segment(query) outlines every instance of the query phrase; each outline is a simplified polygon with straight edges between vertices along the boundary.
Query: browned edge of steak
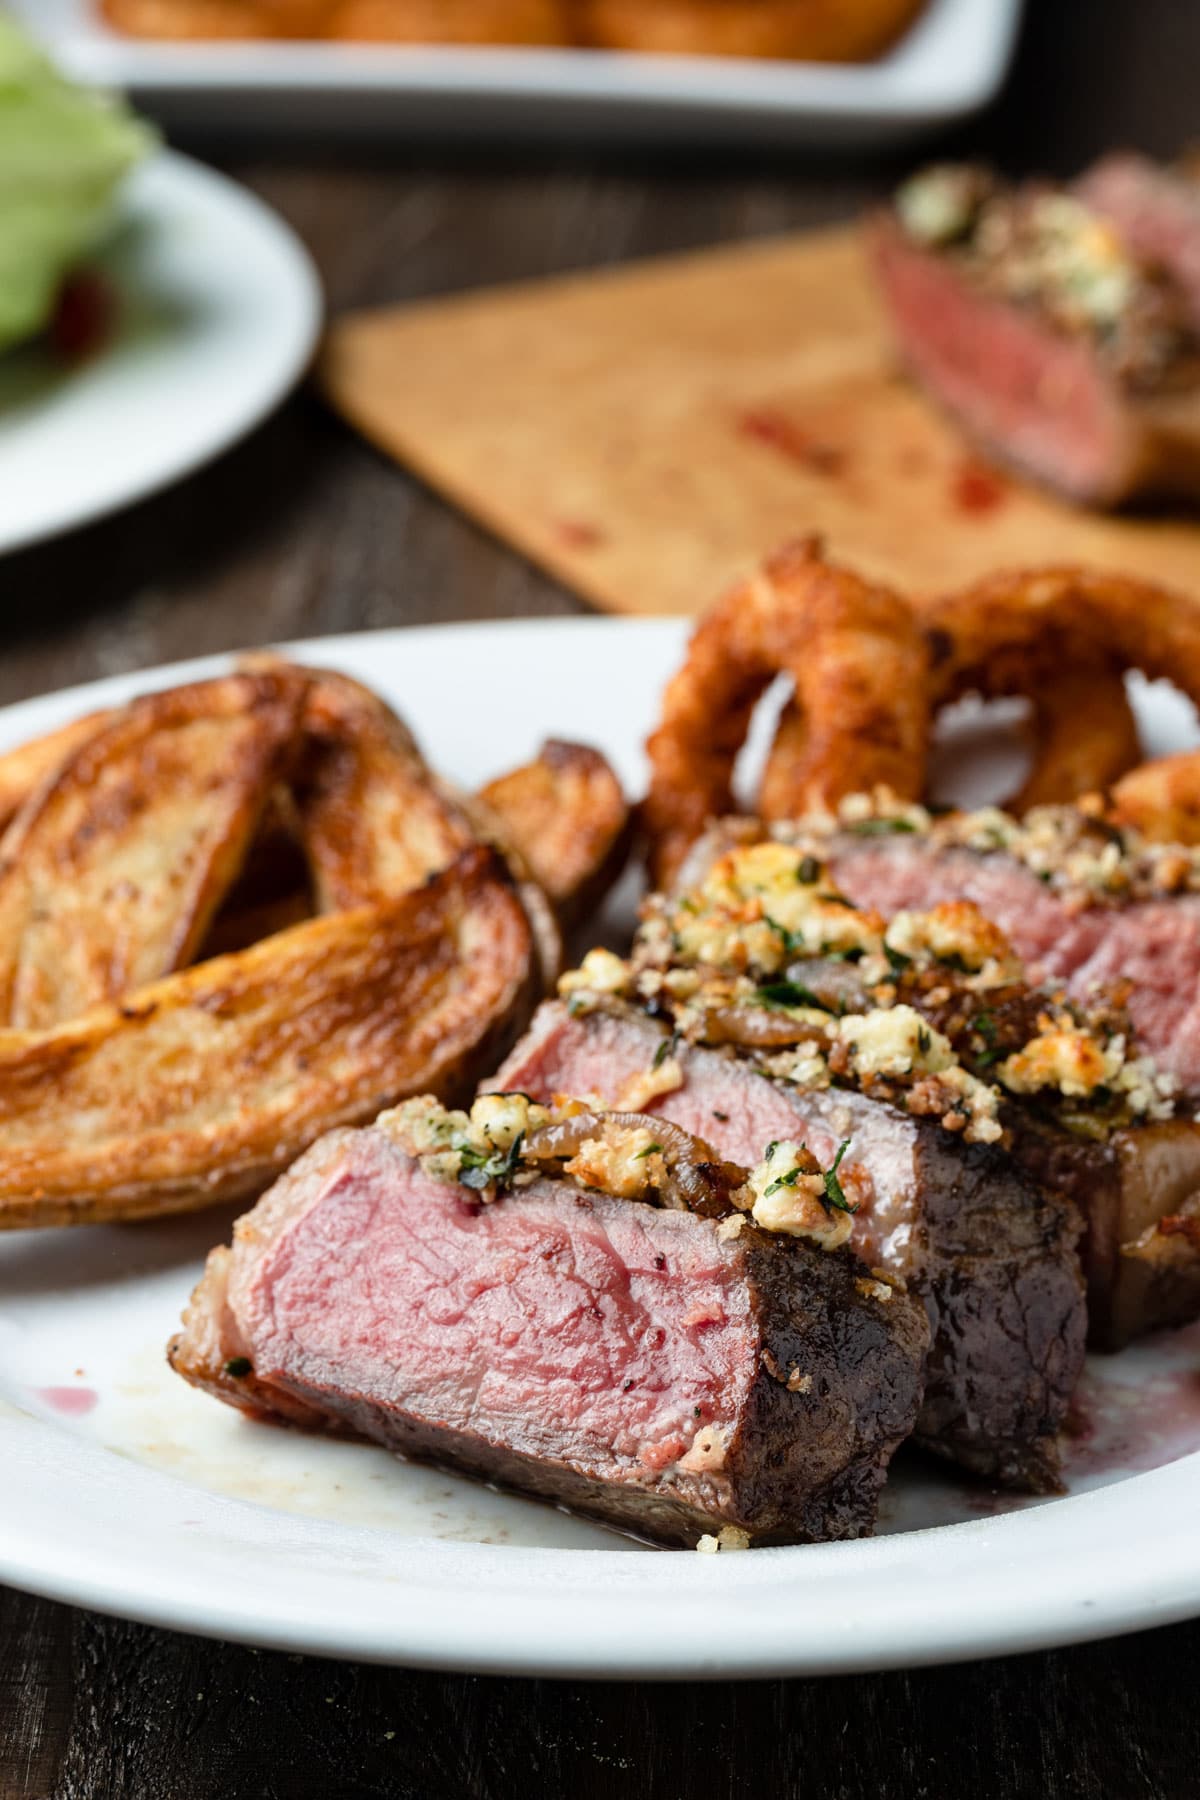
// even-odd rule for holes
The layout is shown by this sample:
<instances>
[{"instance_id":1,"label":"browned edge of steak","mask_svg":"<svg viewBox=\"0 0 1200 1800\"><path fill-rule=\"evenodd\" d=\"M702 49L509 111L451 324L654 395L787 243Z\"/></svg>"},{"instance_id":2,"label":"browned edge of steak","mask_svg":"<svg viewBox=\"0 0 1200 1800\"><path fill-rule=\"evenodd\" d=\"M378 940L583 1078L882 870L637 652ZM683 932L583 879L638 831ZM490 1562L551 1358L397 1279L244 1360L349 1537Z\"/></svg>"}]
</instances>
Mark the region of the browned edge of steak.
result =
<instances>
[{"instance_id":1,"label":"browned edge of steak","mask_svg":"<svg viewBox=\"0 0 1200 1800\"><path fill-rule=\"evenodd\" d=\"M759 1544L821 1541L869 1534L891 1455L912 1429L920 1401L928 1328L922 1309L899 1291L876 1295L849 1253L828 1253L748 1227L722 1248L742 1279L755 1322L754 1366L721 1479L709 1474L658 1476L617 1461L607 1479L547 1450L547 1412L504 1419L504 1429L457 1429L404 1407L401 1372L396 1369L397 1403L383 1408L358 1394L300 1380L262 1378L242 1366L254 1362L256 1346L238 1318L237 1300L256 1268L346 1164L381 1163L387 1179L401 1182L414 1167L379 1129L336 1133L321 1141L237 1224L233 1249L215 1249L168 1353L173 1368L188 1381L252 1415L345 1434L564 1506L655 1542L693 1546L701 1533L736 1523ZM560 1198L564 1230L612 1209L637 1208L647 1231L669 1241L682 1232L714 1236L716 1222L596 1194L581 1195L572 1184L541 1182L494 1204L517 1211L535 1199ZM803 1392L788 1385L787 1371L804 1370Z\"/></svg>"},{"instance_id":2,"label":"browned edge of steak","mask_svg":"<svg viewBox=\"0 0 1200 1800\"><path fill-rule=\"evenodd\" d=\"M684 1089L660 1097L646 1108L705 1136L720 1153L744 1163L767 1147L745 1142L743 1121L753 1116L766 1135L807 1140L817 1156L827 1156L843 1137L851 1140L844 1167L864 1171L876 1192L871 1215L856 1227L856 1244L867 1260L902 1280L927 1308L933 1337L916 1437L926 1447L987 1479L1034 1493L1059 1490L1059 1435L1082 1367L1086 1333L1085 1295L1077 1247L1081 1224L1073 1203L1040 1188L998 1147L966 1144L936 1124L850 1090L802 1091L770 1079L730 1053L679 1046L677 1055L685 1076ZM560 1002L546 1002L493 1083L548 1100L556 1091L594 1092L610 1099L632 1071L651 1066L663 1027L633 1010L574 1018Z\"/></svg>"},{"instance_id":3,"label":"browned edge of steak","mask_svg":"<svg viewBox=\"0 0 1200 1800\"><path fill-rule=\"evenodd\" d=\"M1082 1254L1088 1292L1089 1338L1096 1348L1116 1349L1145 1331L1186 1324L1200 1316L1200 1229L1172 1232L1169 1244L1154 1229L1160 1221L1200 1208L1200 1124L1194 1115L1200 1092L1195 1080L1194 1029L1187 1029L1165 1043L1146 1046L1179 1080L1186 1117L1125 1127L1103 1142L1083 1140L1011 1098L1005 1115L1015 1134L1014 1152L1036 1181L1057 1191L1079 1209L1085 1226ZM1035 967L1043 954L1063 962L1063 948L1084 917L1111 918L1122 931L1138 913L1139 902L1076 911L1056 900L1027 867L1000 851L975 852L962 847L922 854L920 838L906 835L890 842L839 831L829 841L835 883L856 900L887 912L963 897L972 899L1011 936L1019 953ZM763 826L755 820L729 819L714 826L694 845L681 874L681 886L697 885L724 851L763 836ZM1196 987L1193 954L1186 969L1171 967L1172 982L1188 994ZM1157 902L1198 915L1200 903L1194 894ZM894 891L878 874L887 862L896 870ZM1144 951L1147 961L1161 960L1161 951ZM871 866L865 884L861 875L864 858ZM1069 957L1063 980L1071 981Z\"/></svg>"},{"instance_id":4,"label":"browned edge of steak","mask_svg":"<svg viewBox=\"0 0 1200 1800\"><path fill-rule=\"evenodd\" d=\"M1075 1201L1085 1221L1082 1255L1087 1286L1090 1341L1098 1348L1115 1351L1150 1330L1187 1324L1200 1315L1200 1250L1185 1233L1171 1258L1147 1255L1138 1243L1166 1218L1180 1213L1200 1191L1200 1131L1191 1120L1170 1121L1117 1131L1103 1142L1078 1139L1013 1110L1014 1152L1038 1181Z\"/></svg>"}]
</instances>

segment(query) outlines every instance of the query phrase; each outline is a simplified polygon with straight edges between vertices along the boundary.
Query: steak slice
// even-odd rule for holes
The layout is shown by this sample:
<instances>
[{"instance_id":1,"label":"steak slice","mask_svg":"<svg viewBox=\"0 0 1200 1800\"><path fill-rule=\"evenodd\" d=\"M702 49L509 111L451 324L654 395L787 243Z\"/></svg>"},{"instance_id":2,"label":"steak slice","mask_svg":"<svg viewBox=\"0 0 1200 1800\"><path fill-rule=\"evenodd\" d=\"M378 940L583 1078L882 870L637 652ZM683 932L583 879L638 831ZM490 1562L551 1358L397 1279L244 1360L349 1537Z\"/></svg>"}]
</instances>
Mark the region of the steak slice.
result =
<instances>
[{"instance_id":1,"label":"steak slice","mask_svg":"<svg viewBox=\"0 0 1200 1800\"><path fill-rule=\"evenodd\" d=\"M1200 492L1200 390L1181 356L1164 358L1168 368L1161 379L1126 377L1105 350L1105 333L1067 329L1030 295L987 290L955 254L918 242L889 214L876 221L872 233L873 264L899 352L909 370L934 399L984 451L1047 486L1083 503L1110 507L1138 493ZM1164 308L1170 305L1175 285L1146 274L1141 285L1152 293L1161 287Z\"/></svg>"},{"instance_id":2,"label":"steak slice","mask_svg":"<svg viewBox=\"0 0 1200 1800\"><path fill-rule=\"evenodd\" d=\"M232 1248L215 1250L168 1354L179 1374L249 1412L347 1433L560 1503L656 1541L686 1545L732 1524L762 1543L850 1538L870 1532L887 1464L917 1416L928 1333L922 1310L901 1292L864 1279L855 1258L743 1226L732 1236L715 1221L542 1179L489 1205L465 1187L431 1178L380 1126L325 1137L237 1224Z\"/></svg>"},{"instance_id":3,"label":"steak slice","mask_svg":"<svg viewBox=\"0 0 1200 1800\"><path fill-rule=\"evenodd\" d=\"M1100 1349L1116 1350L1148 1330L1183 1325L1200 1316L1200 1232L1176 1228L1200 1200L1200 1129L1194 1121L1181 1119L1116 1130L1105 1142L1084 1141L1030 1119L1015 1119L1014 1153L1036 1180L1076 1202L1086 1223L1081 1251L1086 1282L1090 1341Z\"/></svg>"},{"instance_id":4,"label":"steak slice","mask_svg":"<svg viewBox=\"0 0 1200 1800\"><path fill-rule=\"evenodd\" d=\"M755 1164L771 1139L802 1139L822 1164L829 1165L843 1140L850 1139L844 1165L873 1196L856 1217L854 1244L866 1262L902 1279L926 1306L932 1333L925 1398L915 1431L922 1443L981 1475L1031 1491L1054 1491L1059 1479L1058 1435L1082 1365L1085 1331L1084 1293L1076 1249L1079 1227L1074 1208L1042 1195L1002 1150L960 1142L931 1122L848 1090L802 1091L762 1076L750 1065L713 1050L679 1047L676 1052L684 1085L641 1106L672 1120L736 1162ZM491 1084L545 1101L557 1092L615 1099L625 1084L650 1068L664 1040L660 1026L633 1010L573 1017L563 1003L548 1002Z\"/></svg>"},{"instance_id":5,"label":"steak slice","mask_svg":"<svg viewBox=\"0 0 1200 1800\"><path fill-rule=\"evenodd\" d=\"M998 851L982 853L955 846L943 846L917 834L891 838L836 837L830 841L830 869L839 890L859 905L877 908L889 916L902 909L926 909L946 900L969 899L1004 932L1024 962L1029 983L1062 982L1071 996L1084 1002L1098 989L1122 981L1130 984L1125 1004L1143 1049L1178 1080L1188 1098L1200 1102L1200 895L1191 894L1088 905L1079 893L1060 894L1014 857Z\"/></svg>"},{"instance_id":6,"label":"steak slice","mask_svg":"<svg viewBox=\"0 0 1200 1800\"><path fill-rule=\"evenodd\" d=\"M1063 984L1075 1000L1087 1004L1105 984L1134 982L1123 1000L1143 1048L1181 1082L1188 1114L1200 1099L1200 896L1190 893L1102 901L1078 886L1059 892L1014 855L939 841L939 823L929 831L877 836L820 830L817 846L837 889L862 906L893 916L902 909L923 912L944 901L970 900L1001 928L1024 960L1029 981ZM1088 1295L1089 1335L1096 1346L1113 1350L1144 1331L1186 1323L1200 1315L1200 1224L1184 1224L1200 1211L1200 1122L1190 1115L1121 1127L1099 1141L1074 1135L1025 1104L1009 1099L1004 1118L1014 1132L1013 1153L1039 1184L1051 1186L1080 1209L1085 1227L1081 1250ZM763 826L754 820L731 818L714 826L695 844L680 874L680 888L698 884L723 852L762 838ZM844 986L854 1007L853 970L835 968L831 973Z\"/></svg>"},{"instance_id":7,"label":"steak slice","mask_svg":"<svg viewBox=\"0 0 1200 1800\"><path fill-rule=\"evenodd\" d=\"M1078 180L1074 189L1092 210L1111 221L1130 248L1147 262L1168 269L1187 296L1196 323L1200 326L1200 181L1185 169L1162 167L1145 156L1131 152L1114 152L1104 157Z\"/></svg>"}]
</instances>

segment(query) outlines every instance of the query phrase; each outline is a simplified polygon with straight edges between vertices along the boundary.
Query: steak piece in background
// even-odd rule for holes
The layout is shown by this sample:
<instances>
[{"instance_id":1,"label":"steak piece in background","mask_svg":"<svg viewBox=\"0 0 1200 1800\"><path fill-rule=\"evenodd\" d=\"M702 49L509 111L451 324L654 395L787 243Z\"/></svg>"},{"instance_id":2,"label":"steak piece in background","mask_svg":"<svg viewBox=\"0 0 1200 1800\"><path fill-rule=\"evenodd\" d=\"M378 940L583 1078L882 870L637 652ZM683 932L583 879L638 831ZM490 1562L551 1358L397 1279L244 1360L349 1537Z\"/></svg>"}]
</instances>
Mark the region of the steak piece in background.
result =
<instances>
[{"instance_id":1,"label":"steak piece in background","mask_svg":"<svg viewBox=\"0 0 1200 1800\"><path fill-rule=\"evenodd\" d=\"M1086 1223L1081 1251L1086 1284L1090 1341L1098 1348L1115 1351L1146 1331L1188 1324L1200 1315L1200 1129L1191 1118L1120 1128L1103 1141L1088 1141L1045 1126L1013 1109L1014 1155L1037 1181L1076 1203Z\"/></svg>"},{"instance_id":2,"label":"steak piece in background","mask_svg":"<svg viewBox=\"0 0 1200 1800\"><path fill-rule=\"evenodd\" d=\"M1073 184L1076 192L1092 210L1110 221L1130 248L1147 262L1168 269L1188 298L1195 322L1200 327L1200 172L1194 173L1187 167L1165 167L1136 152L1114 152L1104 157Z\"/></svg>"},{"instance_id":3,"label":"steak piece in background","mask_svg":"<svg viewBox=\"0 0 1200 1800\"><path fill-rule=\"evenodd\" d=\"M370 1439L392 1449L556 1502L652 1540L685 1545L734 1525L758 1543L821 1541L869 1534L891 1454L912 1429L920 1401L928 1330L922 1309L901 1292L867 1279L854 1257L744 1225L732 1236L717 1221L544 1180L485 1205L471 1189L432 1178L380 1126L325 1137L237 1225L232 1248L214 1250L169 1355L183 1377L249 1412Z\"/></svg>"},{"instance_id":4,"label":"steak piece in background","mask_svg":"<svg viewBox=\"0 0 1200 1800\"><path fill-rule=\"evenodd\" d=\"M844 1168L866 1181L874 1196L856 1217L854 1245L866 1262L902 1279L927 1308L932 1334L925 1398L915 1431L921 1443L982 1476L1030 1491L1054 1491L1059 1484L1059 1433L1082 1365L1086 1327L1084 1291L1076 1248L1080 1222L1074 1208L1041 1192L1001 1149L963 1143L931 1122L849 1090L802 1091L762 1076L750 1065L718 1051L680 1046L675 1050L684 1085L639 1107L675 1122L736 1162L756 1164L770 1139L802 1140L825 1167L848 1138ZM575 1016L560 1002L547 1002L488 1088L519 1090L544 1103L557 1092L615 1100L626 1083L649 1069L665 1040L660 1025L632 1009Z\"/></svg>"},{"instance_id":5,"label":"steak piece in background","mask_svg":"<svg viewBox=\"0 0 1200 1800\"><path fill-rule=\"evenodd\" d=\"M1038 187L1005 189L976 169L943 167L914 177L872 227L871 242L876 276L900 355L916 379L984 451L1077 502L1110 507L1138 493L1200 492L1200 393L1189 305L1172 277L1122 253L1119 236L1075 194Z\"/></svg>"}]
</instances>

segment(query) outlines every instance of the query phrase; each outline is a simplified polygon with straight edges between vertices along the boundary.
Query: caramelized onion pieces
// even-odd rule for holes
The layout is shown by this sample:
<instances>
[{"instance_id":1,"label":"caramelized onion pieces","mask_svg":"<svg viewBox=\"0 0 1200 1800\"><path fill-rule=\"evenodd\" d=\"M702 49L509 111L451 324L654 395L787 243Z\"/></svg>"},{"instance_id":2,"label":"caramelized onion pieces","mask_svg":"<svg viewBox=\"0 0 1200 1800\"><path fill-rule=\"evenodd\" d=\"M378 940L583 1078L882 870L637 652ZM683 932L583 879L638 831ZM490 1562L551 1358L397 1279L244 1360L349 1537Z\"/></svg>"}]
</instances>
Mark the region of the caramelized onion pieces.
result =
<instances>
[{"instance_id":1,"label":"caramelized onion pieces","mask_svg":"<svg viewBox=\"0 0 1200 1800\"><path fill-rule=\"evenodd\" d=\"M721 1217L735 1208L733 1192L744 1185L748 1172L739 1165L721 1161L711 1145L668 1120L652 1115L633 1112L586 1111L528 1134L521 1147L523 1162L552 1162L565 1160L577 1154L589 1140L613 1143L642 1128L651 1132L663 1155L667 1176L658 1191L660 1203L669 1209L693 1211Z\"/></svg>"},{"instance_id":2,"label":"caramelized onion pieces","mask_svg":"<svg viewBox=\"0 0 1200 1800\"><path fill-rule=\"evenodd\" d=\"M811 1021L797 1019L782 1011L771 1011L761 1005L732 1004L708 1009L704 1023L704 1043L711 1045L729 1045L760 1049L787 1048L820 1033Z\"/></svg>"}]
</instances>

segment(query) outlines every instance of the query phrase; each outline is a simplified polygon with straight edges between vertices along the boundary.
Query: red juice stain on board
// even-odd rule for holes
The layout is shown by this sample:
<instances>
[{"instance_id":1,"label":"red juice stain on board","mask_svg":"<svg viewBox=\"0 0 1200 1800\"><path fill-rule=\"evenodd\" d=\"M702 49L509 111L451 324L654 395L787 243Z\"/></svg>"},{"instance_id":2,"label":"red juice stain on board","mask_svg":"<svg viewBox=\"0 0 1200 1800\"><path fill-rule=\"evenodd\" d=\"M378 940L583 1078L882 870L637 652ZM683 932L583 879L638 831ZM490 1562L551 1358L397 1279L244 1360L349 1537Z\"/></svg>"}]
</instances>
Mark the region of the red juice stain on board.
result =
<instances>
[{"instance_id":1,"label":"red juice stain on board","mask_svg":"<svg viewBox=\"0 0 1200 1800\"><path fill-rule=\"evenodd\" d=\"M45 1405L65 1416L80 1417L89 1414L98 1403L99 1395L92 1387L48 1386L35 1390L36 1396Z\"/></svg>"},{"instance_id":2,"label":"red juice stain on board","mask_svg":"<svg viewBox=\"0 0 1200 1800\"><path fill-rule=\"evenodd\" d=\"M810 434L784 414L770 409L753 409L741 414L736 422L739 435L774 449L788 460L814 473L832 476L842 473L846 462L845 453L834 445Z\"/></svg>"},{"instance_id":3,"label":"red juice stain on board","mask_svg":"<svg viewBox=\"0 0 1200 1800\"><path fill-rule=\"evenodd\" d=\"M1008 484L1003 477L979 464L966 461L958 467L952 477L951 490L954 510L969 516L980 516L992 513L1005 503L1009 495Z\"/></svg>"},{"instance_id":4,"label":"red juice stain on board","mask_svg":"<svg viewBox=\"0 0 1200 1800\"><path fill-rule=\"evenodd\" d=\"M587 521L574 519L562 519L557 521L555 527L558 537L565 547L575 550L595 549L605 542L606 534L600 527Z\"/></svg>"}]
</instances>

